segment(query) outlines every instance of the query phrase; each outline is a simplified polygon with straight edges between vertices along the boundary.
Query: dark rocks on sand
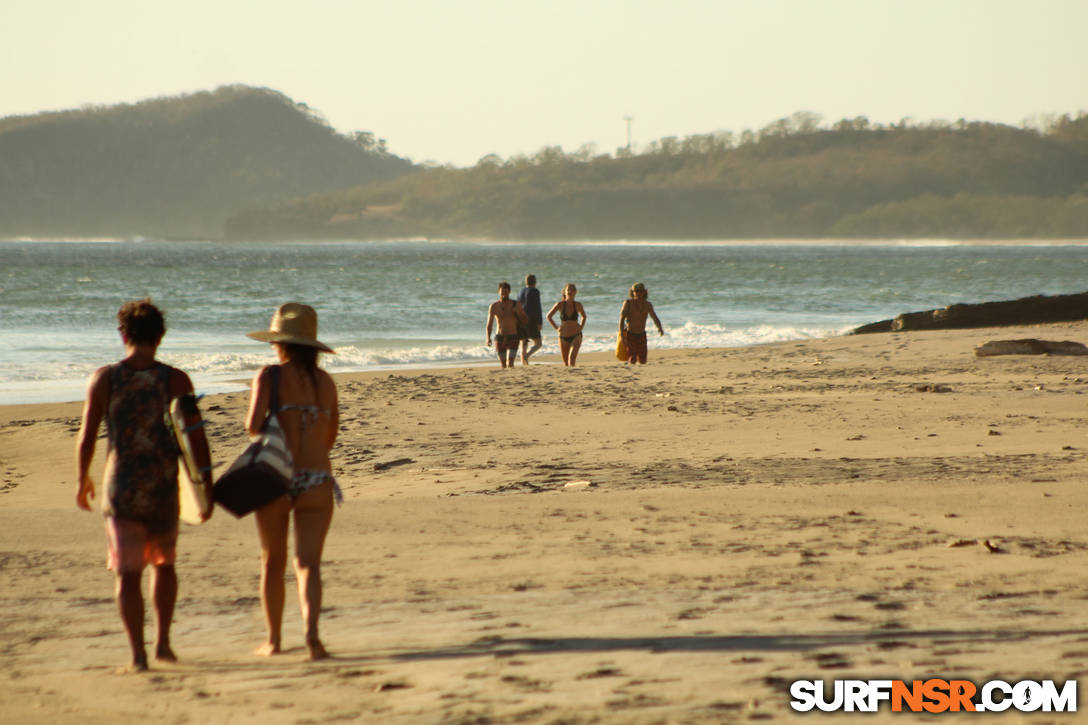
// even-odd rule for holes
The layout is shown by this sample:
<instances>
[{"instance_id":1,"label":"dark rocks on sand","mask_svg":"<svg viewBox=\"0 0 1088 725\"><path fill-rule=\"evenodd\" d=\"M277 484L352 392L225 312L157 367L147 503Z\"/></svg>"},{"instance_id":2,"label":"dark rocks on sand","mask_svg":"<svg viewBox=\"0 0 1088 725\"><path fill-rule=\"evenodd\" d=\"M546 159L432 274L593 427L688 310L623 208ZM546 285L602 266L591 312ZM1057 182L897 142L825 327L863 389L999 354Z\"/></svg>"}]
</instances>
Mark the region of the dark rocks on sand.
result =
<instances>
[{"instance_id":1,"label":"dark rocks on sand","mask_svg":"<svg viewBox=\"0 0 1088 725\"><path fill-rule=\"evenodd\" d=\"M975 356L1020 355L1036 355L1040 354L1059 355L1088 355L1088 348L1084 344L1070 341L1053 341L1034 339L1026 339L989 341L984 343L975 348Z\"/></svg>"},{"instance_id":2,"label":"dark rocks on sand","mask_svg":"<svg viewBox=\"0 0 1088 725\"><path fill-rule=\"evenodd\" d=\"M1019 325L1074 321L1088 318L1088 292L1075 294L1051 296L1040 295L1007 301L977 303L973 304L954 304L944 308L918 312L905 313L893 319L876 322L861 326L853 330L851 334L921 330L966 328Z\"/></svg>"}]
</instances>

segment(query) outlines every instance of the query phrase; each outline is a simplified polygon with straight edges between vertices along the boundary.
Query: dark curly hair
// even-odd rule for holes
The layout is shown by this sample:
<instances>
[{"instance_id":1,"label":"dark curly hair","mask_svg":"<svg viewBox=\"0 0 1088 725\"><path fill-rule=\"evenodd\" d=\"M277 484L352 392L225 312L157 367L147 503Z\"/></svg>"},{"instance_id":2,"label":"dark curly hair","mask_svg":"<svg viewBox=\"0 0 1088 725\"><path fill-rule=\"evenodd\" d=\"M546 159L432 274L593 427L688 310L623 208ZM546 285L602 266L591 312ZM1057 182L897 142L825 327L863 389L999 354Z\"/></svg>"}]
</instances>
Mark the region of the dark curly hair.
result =
<instances>
[{"instance_id":1,"label":"dark curly hair","mask_svg":"<svg viewBox=\"0 0 1088 725\"><path fill-rule=\"evenodd\" d=\"M166 331L165 321L163 313L152 303L150 298L123 303L117 314L118 329L130 342L138 344L158 344L161 340Z\"/></svg>"}]
</instances>

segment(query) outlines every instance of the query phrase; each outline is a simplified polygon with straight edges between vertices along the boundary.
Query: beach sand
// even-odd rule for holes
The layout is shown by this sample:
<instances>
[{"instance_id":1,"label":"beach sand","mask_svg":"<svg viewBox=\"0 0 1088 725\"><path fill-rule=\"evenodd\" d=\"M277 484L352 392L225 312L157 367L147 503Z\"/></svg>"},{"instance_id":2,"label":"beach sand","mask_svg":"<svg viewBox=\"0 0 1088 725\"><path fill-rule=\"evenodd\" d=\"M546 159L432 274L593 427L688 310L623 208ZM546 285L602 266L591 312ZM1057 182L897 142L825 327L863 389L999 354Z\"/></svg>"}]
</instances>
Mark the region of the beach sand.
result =
<instances>
[{"instance_id":1,"label":"beach sand","mask_svg":"<svg viewBox=\"0 0 1088 725\"><path fill-rule=\"evenodd\" d=\"M711 351L650 351L650 365L634 370L603 354L586 355L577 369L563 369L551 353L529 368L488 367L339 376L343 428L333 462L347 500L335 517L325 553L322 635L334 659L308 663L291 578L281 657L253 657L264 635L257 590L259 554L253 519L237 520L221 509L202 527L183 526L179 549L180 593L172 639L180 660L134 676L116 673L130 658L113 599L101 516L76 510L73 451L81 404L2 406L0 417L0 723L208 722L217 723L685 723L801 720L789 706L788 684L797 679L1074 679L1088 673L1088 411L1088 357L974 357L974 345L996 339L1088 340L1088 322L1033 327L868 335ZM243 447L244 393L208 397L203 402L216 461L229 462ZM1081 715L1010 714L1002 722L1075 722ZM868 722L913 720L885 710Z\"/></svg>"}]
</instances>

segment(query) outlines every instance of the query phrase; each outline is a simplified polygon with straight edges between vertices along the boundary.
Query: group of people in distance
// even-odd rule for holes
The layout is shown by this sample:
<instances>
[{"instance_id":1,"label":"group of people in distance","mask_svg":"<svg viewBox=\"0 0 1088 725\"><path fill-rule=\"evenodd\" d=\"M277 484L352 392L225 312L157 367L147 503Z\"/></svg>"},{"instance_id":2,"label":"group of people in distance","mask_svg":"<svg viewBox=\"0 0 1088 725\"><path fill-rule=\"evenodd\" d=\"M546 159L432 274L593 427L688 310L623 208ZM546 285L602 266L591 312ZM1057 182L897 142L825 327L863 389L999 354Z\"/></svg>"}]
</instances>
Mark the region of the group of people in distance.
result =
<instances>
[{"instance_id":1,"label":"group of people in distance","mask_svg":"<svg viewBox=\"0 0 1088 725\"><path fill-rule=\"evenodd\" d=\"M587 317L583 304L576 300L577 288L573 283L567 283L562 289L562 298L551 307L547 314L543 316L539 291L536 287L536 277L530 273L525 280L525 285L516 299L511 299L511 285L505 281L500 282L498 289L499 299L489 306L486 325L487 347L491 346L494 331L494 345L502 368L513 367L520 347L522 365L528 365L530 357L542 347L541 329L545 318L557 332L561 359L566 367L575 367ZM619 323L619 334L628 350L627 363L645 364L647 360L647 342L646 325L647 319L652 319L659 334L664 335L663 327L650 302L645 284L641 283L633 284L621 308ZM557 325L555 317L558 313L559 321Z\"/></svg>"},{"instance_id":2,"label":"group of people in distance","mask_svg":"<svg viewBox=\"0 0 1088 725\"><path fill-rule=\"evenodd\" d=\"M196 455L210 461L191 380L184 372L156 360L156 352L166 330L163 313L147 299L123 304L117 316L126 357L93 373L90 379L77 444L77 507L89 511L96 491L89 472L102 419L107 423L108 447L103 482L109 568L115 572L117 605L132 652L132 670L148 670L144 633L143 569L152 566L151 591L157 626L155 657L161 661L176 661L169 638L178 589L175 567L179 508L178 485L178 448L163 418L172 399L180 397ZM282 651L281 627L284 604L289 525L294 518L295 568L307 650L311 660L329 656L317 632L322 596L320 563L325 539L340 490L333 477L329 455L339 427L338 396L332 377L318 366L318 353L334 351L317 339L317 313L309 306L289 302L278 309L268 330L249 333L249 337L273 344L279 361L279 376L270 375L272 366L264 366L254 378L245 429L252 435L259 434L270 411L272 379L277 381L278 418L294 461L294 476L285 494L255 511L261 554L261 599L268 635L256 654L271 655ZM211 467L206 468L203 483L211 497Z\"/></svg>"}]
</instances>

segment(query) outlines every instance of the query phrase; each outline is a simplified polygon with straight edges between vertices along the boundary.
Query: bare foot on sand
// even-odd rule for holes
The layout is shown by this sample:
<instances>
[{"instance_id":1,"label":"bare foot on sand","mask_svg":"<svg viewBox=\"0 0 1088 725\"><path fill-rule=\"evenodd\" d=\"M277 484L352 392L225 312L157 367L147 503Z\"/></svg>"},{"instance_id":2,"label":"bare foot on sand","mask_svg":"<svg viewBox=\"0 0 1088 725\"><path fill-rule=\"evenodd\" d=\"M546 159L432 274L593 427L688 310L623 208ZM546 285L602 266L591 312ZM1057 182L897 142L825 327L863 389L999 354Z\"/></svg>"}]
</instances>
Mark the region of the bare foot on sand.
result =
<instances>
[{"instance_id":1,"label":"bare foot on sand","mask_svg":"<svg viewBox=\"0 0 1088 725\"><path fill-rule=\"evenodd\" d=\"M140 666L133 664L117 667L114 671L115 674L120 675L128 675L141 674L149 671L148 665Z\"/></svg>"},{"instance_id":2,"label":"bare foot on sand","mask_svg":"<svg viewBox=\"0 0 1088 725\"><path fill-rule=\"evenodd\" d=\"M116 674L124 675L140 673L148 671L149 667L146 655L135 655L132 664L120 667L115 670Z\"/></svg>"},{"instance_id":3,"label":"bare foot on sand","mask_svg":"<svg viewBox=\"0 0 1088 725\"><path fill-rule=\"evenodd\" d=\"M310 660L321 660L331 657L320 640L317 637L307 640L307 647Z\"/></svg>"},{"instance_id":4,"label":"bare foot on sand","mask_svg":"<svg viewBox=\"0 0 1088 725\"><path fill-rule=\"evenodd\" d=\"M267 642L256 649L253 653L259 656L272 656L281 653L281 648L279 643Z\"/></svg>"},{"instance_id":5,"label":"bare foot on sand","mask_svg":"<svg viewBox=\"0 0 1088 725\"><path fill-rule=\"evenodd\" d=\"M177 662L177 658L175 654L172 650L169 644L159 644L156 648L155 658L159 661L168 662Z\"/></svg>"}]
</instances>

